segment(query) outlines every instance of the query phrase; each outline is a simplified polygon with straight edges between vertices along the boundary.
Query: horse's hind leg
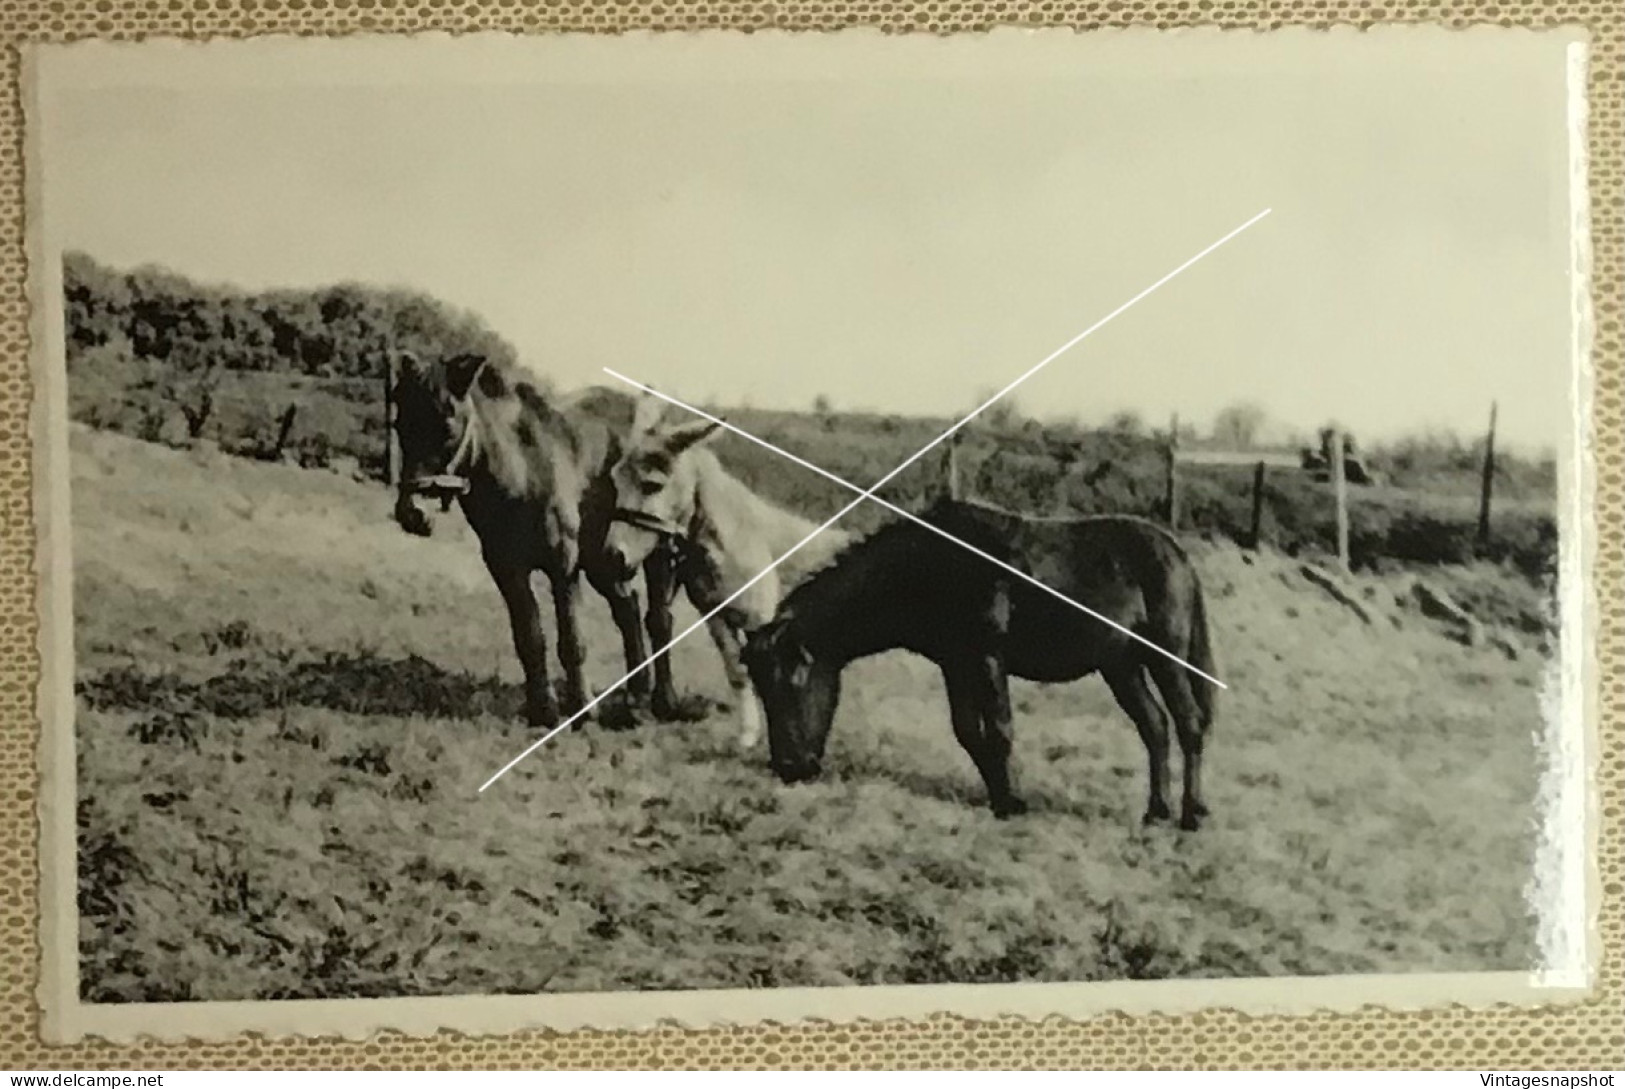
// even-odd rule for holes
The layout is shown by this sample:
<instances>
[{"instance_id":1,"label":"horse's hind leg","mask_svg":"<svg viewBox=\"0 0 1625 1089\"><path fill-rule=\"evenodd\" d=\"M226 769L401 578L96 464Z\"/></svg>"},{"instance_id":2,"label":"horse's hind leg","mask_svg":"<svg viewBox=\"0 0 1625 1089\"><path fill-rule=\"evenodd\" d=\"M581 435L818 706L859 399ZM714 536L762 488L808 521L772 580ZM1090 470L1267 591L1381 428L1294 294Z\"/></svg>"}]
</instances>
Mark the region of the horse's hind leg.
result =
<instances>
[{"instance_id":1,"label":"horse's hind leg","mask_svg":"<svg viewBox=\"0 0 1625 1089\"><path fill-rule=\"evenodd\" d=\"M1194 832L1209 812L1202 796L1201 775L1206 733L1192 687L1194 678L1184 666L1171 662L1160 662L1149 667L1173 719L1183 757L1183 783L1181 827Z\"/></svg>"},{"instance_id":2,"label":"horse's hind leg","mask_svg":"<svg viewBox=\"0 0 1625 1089\"><path fill-rule=\"evenodd\" d=\"M1166 720L1152 690L1144 667L1137 663L1127 666L1117 667L1103 674L1118 703L1134 722L1148 753L1150 774L1149 799L1144 821L1150 823L1167 819L1170 815L1167 798L1169 771L1169 740Z\"/></svg>"}]
</instances>

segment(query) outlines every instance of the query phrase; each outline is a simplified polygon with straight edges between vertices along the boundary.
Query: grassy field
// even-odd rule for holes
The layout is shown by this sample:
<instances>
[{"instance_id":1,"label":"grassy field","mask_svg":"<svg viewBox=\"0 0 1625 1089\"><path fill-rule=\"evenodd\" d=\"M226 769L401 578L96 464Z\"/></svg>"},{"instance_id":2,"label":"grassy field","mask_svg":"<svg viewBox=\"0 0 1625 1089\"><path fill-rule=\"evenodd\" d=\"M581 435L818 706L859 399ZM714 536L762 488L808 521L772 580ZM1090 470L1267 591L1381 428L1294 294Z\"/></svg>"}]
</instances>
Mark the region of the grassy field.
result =
<instances>
[{"instance_id":1,"label":"grassy field","mask_svg":"<svg viewBox=\"0 0 1625 1089\"><path fill-rule=\"evenodd\" d=\"M454 511L431 540L410 539L390 523L385 490L338 474L182 451L76 426L72 438L76 580L82 988L88 1002L219 999L1512 969L1532 961L1534 925L1523 898L1532 856L1541 657L1459 645L1392 601L1399 582L1373 574L1360 586L1399 623L1370 627L1303 580L1289 559L1195 542L1226 682L1207 767L1213 822L1196 836L1139 827L1146 777L1143 748L1098 678L1063 686L1016 685L1018 755L1034 812L1018 821L993 821L970 763L951 738L939 677L921 659L889 655L853 667L823 781L790 789L732 750L726 720L614 732L595 725L555 740L482 796L476 787L527 744L506 624L471 535ZM602 601L588 595L589 675L601 685L619 676L620 658ZM680 684L720 697L726 688L713 649L696 637L675 651ZM1454 577L1493 590L1509 575L1470 566Z\"/></svg>"}]
</instances>

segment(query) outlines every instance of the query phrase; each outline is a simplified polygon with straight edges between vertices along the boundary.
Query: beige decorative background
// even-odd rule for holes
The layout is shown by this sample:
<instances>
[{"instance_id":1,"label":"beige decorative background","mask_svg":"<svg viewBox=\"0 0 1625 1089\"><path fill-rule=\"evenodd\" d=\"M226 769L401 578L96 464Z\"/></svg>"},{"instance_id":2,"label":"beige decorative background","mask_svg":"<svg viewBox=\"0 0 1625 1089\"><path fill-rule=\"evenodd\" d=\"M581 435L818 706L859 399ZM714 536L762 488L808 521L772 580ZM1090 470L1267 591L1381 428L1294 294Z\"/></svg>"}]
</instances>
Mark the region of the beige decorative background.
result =
<instances>
[{"instance_id":1,"label":"beige decorative background","mask_svg":"<svg viewBox=\"0 0 1625 1089\"><path fill-rule=\"evenodd\" d=\"M973 2L652 0L632 3L339 0L0 0L7 92L0 101L0 196L5 214L0 243L0 1066L28 1070L350 1067L807 1067L1402 1067L1617 1069L1625 1052L1625 868L1621 820L1625 783L1625 655L1619 587L1625 572L1625 402L1622 398L1622 181L1625 177L1625 2L1590 0L1544 4L1518 0L1367 4L1359 0L1155 0ZM958 1020L637 1033L532 1033L504 1039L382 1037L367 1042L238 1040L226 1044L46 1047L38 1036L36 685L38 674L34 596L21 131L18 44L79 38L495 30L525 32L729 27L816 30L862 25L899 33L971 32L997 26L1214 25L1265 29L1290 24L1370 24L1378 21L1588 27L1593 35L1590 104L1595 287L1599 656L1605 691L1602 716L1602 930L1606 946L1599 994L1586 1004L1551 1010L1446 1011L1252 1018L1217 1011L1188 1017L1106 1017L1080 1023Z\"/></svg>"}]
</instances>

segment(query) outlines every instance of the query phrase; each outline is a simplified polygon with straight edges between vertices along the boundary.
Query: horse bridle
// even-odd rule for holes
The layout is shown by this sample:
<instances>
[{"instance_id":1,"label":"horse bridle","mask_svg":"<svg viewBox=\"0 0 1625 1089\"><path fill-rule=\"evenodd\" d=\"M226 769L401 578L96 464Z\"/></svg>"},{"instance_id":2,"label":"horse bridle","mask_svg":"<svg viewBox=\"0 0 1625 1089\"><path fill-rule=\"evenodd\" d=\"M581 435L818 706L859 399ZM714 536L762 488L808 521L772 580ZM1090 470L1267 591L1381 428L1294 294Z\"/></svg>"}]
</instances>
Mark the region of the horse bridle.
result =
<instances>
[{"instance_id":1,"label":"horse bridle","mask_svg":"<svg viewBox=\"0 0 1625 1089\"><path fill-rule=\"evenodd\" d=\"M476 417L471 408L461 435L442 473L416 477L401 484L401 491L408 495L428 494L440 499L442 512L448 510L453 499L470 491L471 483L466 473L475 443Z\"/></svg>"},{"instance_id":2,"label":"horse bridle","mask_svg":"<svg viewBox=\"0 0 1625 1089\"><path fill-rule=\"evenodd\" d=\"M612 514L612 520L663 537L679 538L683 536L682 530L667 520L648 512L627 508L617 507Z\"/></svg>"},{"instance_id":3,"label":"horse bridle","mask_svg":"<svg viewBox=\"0 0 1625 1089\"><path fill-rule=\"evenodd\" d=\"M461 436L441 473L414 478L401 484L402 492L410 495L431 494L440 500L443 511L448 509L452 500L468 492L471 484L466 472L475 444L476 416L470 411ZM611 519L674 541L683 538L682 530L672 523L646 511L616 507Z\"/></svg>"}]
</instances>

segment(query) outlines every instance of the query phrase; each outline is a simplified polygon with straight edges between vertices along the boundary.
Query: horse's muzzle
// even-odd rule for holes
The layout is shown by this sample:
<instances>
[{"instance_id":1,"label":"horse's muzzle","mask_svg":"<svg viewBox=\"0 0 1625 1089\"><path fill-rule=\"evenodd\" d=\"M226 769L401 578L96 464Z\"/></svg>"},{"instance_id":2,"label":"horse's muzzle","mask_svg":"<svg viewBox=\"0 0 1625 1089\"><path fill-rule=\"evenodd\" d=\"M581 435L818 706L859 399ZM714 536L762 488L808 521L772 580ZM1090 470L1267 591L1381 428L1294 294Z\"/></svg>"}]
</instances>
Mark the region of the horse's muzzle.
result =
<instances>
[{"instance_id":1,"label":"horse's muzzle","mask_svg":"<svg viewBox=\"0 0 1625 1089\"><path fill-rule=\"evenodd\" d=\"M617 517L610 525L604 539L604 549L606 556L616 565L616 575L621 578L630 577L637 567L657 548L661 546L663 538L655 532Z\"/></svg>"},{"instance_id":2,"label":"horse's muzzle","mask_svg":"<svg viewBox=\"0 0 1625 1089\"><path fill-rule=\"evenodd\" d=\"M404 491L398 495L393 513L395 520L402 530L414 536L427 537L432 536L433 524L432 516L423 508L419 495Z\"/></svg>"},{"instance_id":3,"label":"horse's muzzle","mask_svg":"<svg viewBox=\"0 0 1625 1089\"><path fill-rule=\"evenodd\" d=\"M432 516L424 505L437 502L442 512L448 511L452 503L469 491L469 481L459 476L443 475L413 478L402 483L399 488L394 511L395 519L404 531L416 536L431 537L433 527Z\"/></svg>"}]
</instances>

